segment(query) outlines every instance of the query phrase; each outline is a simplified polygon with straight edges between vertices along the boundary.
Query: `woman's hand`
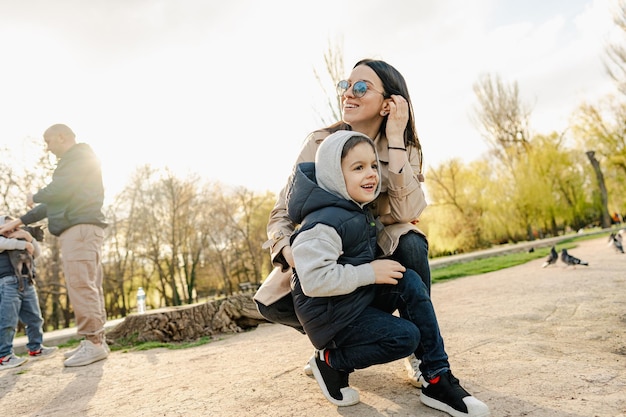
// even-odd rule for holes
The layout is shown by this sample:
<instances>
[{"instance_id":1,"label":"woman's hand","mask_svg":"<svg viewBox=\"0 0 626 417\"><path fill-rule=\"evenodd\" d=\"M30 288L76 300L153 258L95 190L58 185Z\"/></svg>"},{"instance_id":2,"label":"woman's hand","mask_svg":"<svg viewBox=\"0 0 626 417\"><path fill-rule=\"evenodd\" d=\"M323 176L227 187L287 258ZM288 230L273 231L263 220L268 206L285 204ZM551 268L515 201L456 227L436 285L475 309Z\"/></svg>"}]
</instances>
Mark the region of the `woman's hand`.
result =
<instances>
[{"instance_id":1,"label":"woman's hand","mask_svg":"<svg viewBox=\"0 0 626 417\"><path fill-rule=\"evenodd\" d=\"M390 215L392 214L383 214L378 217L378 218L381 223L385 226L386 226L397 223L397 221Z\"/></svg>"},{"instance_id":2,"label":"woman's hand","mask_svg":"<svg viewBox=\"0 0 626 417\"><path fill-rule=\"evenodd\" d=\"M295 262L293 256L292 251L290 246L286 246L281 250L282 255L286 261L292 268L295 266Z\"/></svg>"},{"instance_id":3,"label":"woman's hand","mask_svg":"<svg viewBox=\"0 0 626 417\"><path fill-rule=\"evenodd\" d=\"M391 95L389 102L389 113L386 126L386 136L390 146L399 147L404 147L404 132L409 119L409 106L407 100L403 97L399 95Z\"/></svg>"},{"instance_id":4,"label":"woman's hand","mask_svg":"<svg viewBox=\"0 0 626 417\"><path fill-rule=\"evenodd\" d=\"M398 283L398 279L402 278L406 268L396 261L388 259L378 259L371 262L370 264L374 270L375 276L375 284L390 284L395 285Z\"/></svg>"}]
</instances>

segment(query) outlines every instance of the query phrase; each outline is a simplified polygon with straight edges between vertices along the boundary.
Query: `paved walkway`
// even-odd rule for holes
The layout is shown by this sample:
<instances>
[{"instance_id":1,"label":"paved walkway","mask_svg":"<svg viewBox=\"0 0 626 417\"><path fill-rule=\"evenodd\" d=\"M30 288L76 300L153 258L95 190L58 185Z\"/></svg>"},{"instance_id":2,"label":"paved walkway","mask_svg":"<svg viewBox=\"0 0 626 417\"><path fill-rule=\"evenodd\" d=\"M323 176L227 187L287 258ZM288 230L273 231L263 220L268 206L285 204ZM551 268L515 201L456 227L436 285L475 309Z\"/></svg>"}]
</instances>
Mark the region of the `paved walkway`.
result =
<instances>
[{"instance_id":1,"label":"paved walkway","mask_svg":"<svg viewBox=\"0 0 626 417\"><path fill-rule=\"evenodd\" d=\"M453 371L467 389L490 406L492 417L626 417L626 255L614 253L604 237L581 242L570 253L589 262L589 267L566 267L561 263L542 269L543 259L495 272L433 284L432 296ZM361 403L350 407L335 407L324 398L314 380L305 376L301 369L313 350L307 338L291 329L276 324L263 324L254 330L236 335L229 335L202 346L178 350L115 351L105 360L80 368L64 368L62 355L39 361L32 360L21 367L0 372L0 415L15 417L139 417L251 416L444 417L448 415L421 405L418 391L407 382L402 360L357 371L350 378L351 386L360 392Z\"/></svg>"}]
</instances>

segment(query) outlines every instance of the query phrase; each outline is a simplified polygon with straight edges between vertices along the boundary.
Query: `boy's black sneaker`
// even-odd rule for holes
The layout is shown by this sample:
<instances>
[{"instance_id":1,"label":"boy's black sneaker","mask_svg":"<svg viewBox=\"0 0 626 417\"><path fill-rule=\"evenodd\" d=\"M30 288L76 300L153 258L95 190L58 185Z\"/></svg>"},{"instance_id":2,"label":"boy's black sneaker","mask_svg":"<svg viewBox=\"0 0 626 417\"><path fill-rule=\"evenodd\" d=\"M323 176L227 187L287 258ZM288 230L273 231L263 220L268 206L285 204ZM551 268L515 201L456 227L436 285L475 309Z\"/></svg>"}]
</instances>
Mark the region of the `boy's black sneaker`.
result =
<instances>
[{"instance_id":1,"label":"boy's black sneaker","mask_svg":"<svg viewBox=\"0 0 626 417\"><path fill-rule=\"evenodd\" d=\"M432 408L446 412L454 417L485 417L490 415L487 405L477 399L461 387L458 378L457 380L449 370L431 379L423 381L420 398L422 403Z\"/></svg>"},{"instance_id":2,"label":"boy's black sneaker","mask_svg":"<svg viewBox=\"0 0 626 417\"><path fill-rule=\"evenodd\" d=\"M347 372L339 371L332 368L328 365L324 359L324 354L325 350L317 351L314 356L310 359L309 364L314 377L322 390L326 398L332 403L338 406L348 406L356 404L360 401L359 395L357 391L349 387L348 379L349 375Z\"/></svg>"}]
</instances>

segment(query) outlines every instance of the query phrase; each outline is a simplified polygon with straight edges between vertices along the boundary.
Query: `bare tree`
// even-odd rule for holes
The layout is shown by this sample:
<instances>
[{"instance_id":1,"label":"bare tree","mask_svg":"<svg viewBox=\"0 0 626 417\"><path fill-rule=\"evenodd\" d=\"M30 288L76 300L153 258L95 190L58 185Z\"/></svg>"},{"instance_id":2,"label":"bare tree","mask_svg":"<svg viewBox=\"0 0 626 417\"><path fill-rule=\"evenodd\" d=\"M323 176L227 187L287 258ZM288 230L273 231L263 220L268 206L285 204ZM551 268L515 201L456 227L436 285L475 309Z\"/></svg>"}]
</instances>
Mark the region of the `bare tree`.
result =
<instances>
[{"instance_id":1,"label":"bare tree","mask_svg":"<svg viewBox=\"0 0 626 417\"><path fill-rule=\"evenodd\" d=\"M626 0L617 0L616 5L616 9L613 15L613 20L618 29L621 30L619 35L622 39L614 41L606 46L606 58L603 62L608 73L617 85L618 89L621 93L626 95Z\"/></svg>"},{"instance_id":2,"label":"bare tree","mask_svg":"<svg viewBox=\"0 0 626 417\"><path fill-rule=\"evenodd\" d=\"M204 193L211 196L212 200L211 204L206 208L207 215L212 221L206 225L207 229L203 231L207 237L207 245L205 255L206 260L210 264L214 274L222 279L221 291L226 294L232 294L235 289L234 280L236 276L236 267L238 260L237 240L239 239L238 233L233 226L232 215L238 211L238 201L225 194L223 188L220 184L210 184L204 187Z\"/></svg>"},{"instance_id":3,"label":"bare tree","mask_svg":"<svg viewBox=\"0 0 626 417\"><path fill-rule=\"evenodd\" d=\"M495 154L511 168L511 159L515 158L515 154L525 151L530 139L529 126L529 120L530 110L521 102L517 82L507 85L497 76L485 74L474 84L473 89L478 101L474 114L476 123L484 138L491 146Z\"/></svg>"},{"instance_id":4,"label":"bare tree","mask_svg":"<svg viewBox=\"0 0 626 417\"><path fill-rule=\"evenodd\" d=\"M322 125L329 125L342 119L341 104L340 96L336 93L336 84L345 77L345 73L343 57L343 40L341 39L333 46L329 40L328 51L324 54L325 68L326 72L330 79L330 86L325 77L321 77L319 72L314 68L313 70L315 77L323 91L327 100L328 109L330 110L331 120L327 119L327 117L317 111L319 117Z\"/></svg>"}]
</instances>

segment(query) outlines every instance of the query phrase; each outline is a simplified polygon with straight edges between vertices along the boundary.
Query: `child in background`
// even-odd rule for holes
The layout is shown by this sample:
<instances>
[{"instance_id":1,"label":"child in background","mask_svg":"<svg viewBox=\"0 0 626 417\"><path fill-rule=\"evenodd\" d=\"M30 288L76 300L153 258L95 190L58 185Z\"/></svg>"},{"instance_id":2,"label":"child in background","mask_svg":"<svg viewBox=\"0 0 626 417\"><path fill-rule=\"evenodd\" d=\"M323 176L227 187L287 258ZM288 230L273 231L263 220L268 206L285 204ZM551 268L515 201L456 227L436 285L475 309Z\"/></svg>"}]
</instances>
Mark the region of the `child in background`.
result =
<instances>
[{"instance_id":1,"label":"child in background","mask_svg":"<svg viewBox=\"0 0 626 417\"><path fill-rule=\"evenodd\" d=\"M28 341L27 346L29 358L43 358L52 356L59 349L56 347L49 347L43 346L43 321L34 282L19 282L23 279L14 269L9 256L9 250L26 250L35 260L40 254L40 248L38 243L28 231L21 229L17 229L5 236L0 235L0 371L20 366L29 359L16 356L13 351L13 342L19 319L25 324ZM0 226L12 218L8 216L0 216Z\"/></svg>"}]
</instances>

